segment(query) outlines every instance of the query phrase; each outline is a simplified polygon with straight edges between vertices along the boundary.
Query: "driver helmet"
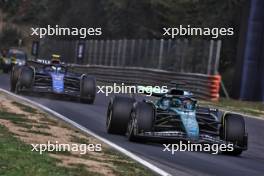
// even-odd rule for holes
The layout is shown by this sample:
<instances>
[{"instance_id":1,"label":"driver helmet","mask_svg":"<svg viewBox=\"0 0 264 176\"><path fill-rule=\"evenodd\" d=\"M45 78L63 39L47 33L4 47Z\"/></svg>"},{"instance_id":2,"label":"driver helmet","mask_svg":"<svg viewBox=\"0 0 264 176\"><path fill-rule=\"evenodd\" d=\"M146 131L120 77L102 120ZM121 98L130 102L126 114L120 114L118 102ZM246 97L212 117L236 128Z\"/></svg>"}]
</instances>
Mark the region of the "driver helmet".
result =
<instances>
[{"instance_id":1,"label":"driver helmet","mask_svg":"<svg viewBox=\"0 0 264 176\"><path fill-rule=\"evenodd\" d=\"M162 106L168 108L170 105L170 99L166 98L162 101Z\"/></svg>"},{"instance_id":2,"label":"driver helmet","mask_svg":"<svg viewBox=\"0 0 264 176\"><path fill-rule=\"evenodd\" d=\"M191 100L186 100L184 103L184 108L190 110L192 110L194 108L193 103Z\"/></svg>"},{"instance_id":3,"label":"driver helmet","mask_svg":"<svg viewBox=\"0 0 264 176\"><path fill-rule=\"evenodd\" d=\"M61 62L61 56L57 54L53 54L51 60L51 64L60 64Z\"/></svg>"}]
</instances>

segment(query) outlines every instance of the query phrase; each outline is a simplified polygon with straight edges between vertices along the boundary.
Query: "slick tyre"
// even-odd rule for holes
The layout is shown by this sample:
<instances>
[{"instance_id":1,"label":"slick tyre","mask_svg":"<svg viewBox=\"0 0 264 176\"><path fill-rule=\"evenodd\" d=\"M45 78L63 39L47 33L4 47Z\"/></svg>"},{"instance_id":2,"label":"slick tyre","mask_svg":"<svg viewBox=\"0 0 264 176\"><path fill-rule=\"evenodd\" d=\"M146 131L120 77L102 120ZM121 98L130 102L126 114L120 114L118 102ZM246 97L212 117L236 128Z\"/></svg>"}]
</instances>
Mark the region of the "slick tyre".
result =
<instances>
[{"instance_id":1,"label":"slick tyre","mask_svg":"<svg viewBox=\"0 0 264 176\"><path fill-rule=\"evenodd\" d=\"M11 92L15 92L16 88L16 84L17 84L20 73L20 71L22 67L18 66L16 66L12 67L12 68L10 76L10 90Z\"/></svg>"},{"instance_id":2,"label":"slick tyre","mask_svg":"<svg viewBox=\"0 0 264 176\"><path fill-rule=\"evenodd\" d=\"M30 88L31 88L33 81L34 73L32 69L33 68L27 67L26 66L21 68L21 72L19 78L19 80L18 80L20 84L21 87Z\"/></svg>"},{"instance_id":3,"label":"slick tyre","mask_svg":"<svg viewBox=\"0 0 264 176\"><path fill-rule=\"evenodd\" d=\"M125 135L126 132L129 119L132 108L135 101L135 99L128 97L121 97L115 96L117 97L112 98L109 103L107 113L107 118L106 122L107 132L111 134L116 134Z\"/></svg>"},{"instance_id":4,"label":"slick tyre","mask_svg":"<svg viewBox=\"0 0 264 176\"><path fill-rule=\"evenodd\" d=\"M85 77L81 80L80 85L80 100L82 103L93 104L96 96L96 79L93 77Z\"/></svg>"},{"instance_id":5,"label":"slick tyre","mask_svg":"<svg viewBox=\"0 0 264 176\"><path fill-rule=\"evenodd\" d=\"M138 138L137 135L138 133L145 132L150 132L153 130L153 126L155 115L154 113L155 111L152 105L148 103L144 102L138 102L136 103L135 103L134 107L130 116L129 122L127 130L127 134L129 141L139 142L143 138Z\"/></svg>"},{"instance_id":6,"label":"slick tyre","mask_svg":"<svg viewBox=\"0 0 264 176\"><path fill-rule=\"evenodd\" d=\"M26 67L22 67L15 69L13 75L12 74L13 80L13 85L10 86L15 86L10 88L13 89L15 93L19 94L22 88L26 88L29 89L31 88L33 83L34 73L32 68L28 67L24 66ZM17 76L18 73L18 78Z\"/></svg>"},{"instance_id":7,"label":"slick tyre","mask_svg":"<svg viewBox=\"0 0 264 176\"><path fill-rule=\"evenodd\" d=\"M228 113L228 114L225 115L223 119L222 138L226 141L231 142L239 146L243 146L247 141L244 141L245 131L245 123L244 119L241 115ZM233 151L223 152L226 154L232 155L236 156L241 154L243 150L241 148L237 148L235 146Z\"/></svg>"}]
</instances>

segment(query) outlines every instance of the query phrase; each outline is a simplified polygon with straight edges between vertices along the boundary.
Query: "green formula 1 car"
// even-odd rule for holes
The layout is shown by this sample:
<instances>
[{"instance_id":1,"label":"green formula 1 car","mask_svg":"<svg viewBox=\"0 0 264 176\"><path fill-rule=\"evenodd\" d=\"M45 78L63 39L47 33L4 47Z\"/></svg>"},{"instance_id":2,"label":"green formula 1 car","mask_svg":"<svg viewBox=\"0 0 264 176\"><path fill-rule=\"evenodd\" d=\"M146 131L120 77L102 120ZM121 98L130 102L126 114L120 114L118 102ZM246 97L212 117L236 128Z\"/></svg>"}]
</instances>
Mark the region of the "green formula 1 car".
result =
<instances>
[{"instance_id":1,"label":"green formula 1 car","mask_svg":"<svg viewBox=\"0 0 264 176\"><path fill-rule=\"evenodd\" d=\"M178 89L171 89L166 93L154 95L158 96L157 100L147 100L139 101L132 97L124 97L116 96L112 98L109 104L106 121L107 132L113 134L126 135L130 141L141 141L147 138L161 139L177 141L181 140L194 142L193 143L225 145L231 144L234 149L225 153L237 156L247 149L247 133L243 116L229 112L221 112L214 108L198 106L197 101L190 92Z\"/></svg>"}]
</instances>

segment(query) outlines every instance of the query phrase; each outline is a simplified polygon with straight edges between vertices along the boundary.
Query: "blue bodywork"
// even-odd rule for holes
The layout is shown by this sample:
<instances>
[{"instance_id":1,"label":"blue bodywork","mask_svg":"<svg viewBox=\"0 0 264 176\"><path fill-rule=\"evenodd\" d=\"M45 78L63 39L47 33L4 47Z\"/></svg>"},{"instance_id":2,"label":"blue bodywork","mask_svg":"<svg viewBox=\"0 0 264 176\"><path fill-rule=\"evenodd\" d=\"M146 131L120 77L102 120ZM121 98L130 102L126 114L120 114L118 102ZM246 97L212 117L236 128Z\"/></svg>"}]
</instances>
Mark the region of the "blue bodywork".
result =
<instances>
[{"instance_id":1,"label":"blue bodywork","mask_svg":"<svg viewBox=\"0 0 264 176\"><path fill-rule=\"evenodd\" d=\"M53 64L49 65L45 65L42 67L34 67L34 81L31 89L24 88L23 91L44 93L51 94L56 94L65 96L76 97L80 97L80 91L81 80L84 75L80 73L76 73L72 71L68 71L68 69L66 66L59 64Z\"/></svg>"},{"instance_id":2,"label":"blue bodywork","mask_svg":"<svg viewBox=\"0 0 264 176\"><path fill-rule=\"evenodd\" d=\"M65 68L60 65L50 65L52 66L48 66L44 67L43 72L44 73L50 75L51 79L52 79L51 84L52 82L52 91L55 93L64 93L64 80L66 72Z\"/></svg>"},{"instance_id":3,"label":"blue bodywork","mask_svg":"<svg viewBox=\"0 0 264 176\"><path fill-rule=\"evenodd\" d=\"M55 93L63 93L64 91L64 74L60 73L52 72L50 74L52 78L52 88Z\"/></svg>"}]
</instances>

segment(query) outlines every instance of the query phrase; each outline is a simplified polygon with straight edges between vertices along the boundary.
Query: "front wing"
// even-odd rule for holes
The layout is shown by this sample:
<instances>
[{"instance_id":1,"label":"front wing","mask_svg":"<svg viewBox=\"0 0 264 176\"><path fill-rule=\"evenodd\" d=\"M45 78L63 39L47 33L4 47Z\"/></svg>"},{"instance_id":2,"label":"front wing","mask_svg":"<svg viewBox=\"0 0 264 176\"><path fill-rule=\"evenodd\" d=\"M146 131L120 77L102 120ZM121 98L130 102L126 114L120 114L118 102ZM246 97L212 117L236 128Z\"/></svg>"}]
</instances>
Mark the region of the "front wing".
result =
<instances>
[{"instance_id":1,"label":"front wing","mask_svg":"<svg viewBox=\"0 0 264 176\"><path fill-rule=\"evenodd\" d=\"M178 131L163 131L161 132L145 132L136 134L136 136L142 138L159 139L164 140L189 141L193 143L197 143L220 144L227 144L225 145L232 143L224 140L219 139L219 137L216 137L205 134L200 134L198 139L192 139L187 136L186 133ZM244 144L244 146L236 145L238 144L233 143L233 146L236 148L240 148L243 150L247 150L247 144ZM243 137L245 137L245 140L247 140L247 135Z\"/></svg>"}]
</instances>

